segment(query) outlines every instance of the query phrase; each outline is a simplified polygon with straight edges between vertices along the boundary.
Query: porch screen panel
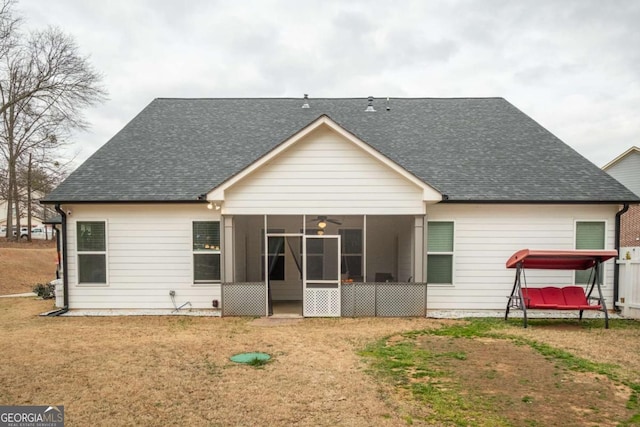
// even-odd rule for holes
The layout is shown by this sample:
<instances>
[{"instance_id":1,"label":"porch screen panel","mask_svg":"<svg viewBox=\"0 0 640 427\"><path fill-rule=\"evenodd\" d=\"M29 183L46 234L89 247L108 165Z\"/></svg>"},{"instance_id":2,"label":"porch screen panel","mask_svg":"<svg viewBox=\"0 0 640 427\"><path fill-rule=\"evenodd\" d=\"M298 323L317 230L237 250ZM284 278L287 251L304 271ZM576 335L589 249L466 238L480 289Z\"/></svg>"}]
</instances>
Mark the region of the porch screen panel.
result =
<instances>
[{"instance_id":1,"label":"porch screen panel","mask_svg":"<svg viewBox=\"0 0 640 427\"><path fill-rule=\"evenodd\" d=\"M307 280L322 280L324 276L324 239L312 239L307 241L307 255L306 259L307 271Z\"/></svg>"},{"instance_id":2,"label":"porch screen panel","mask_svg":"<svg viewBox=\"0 0 640 427\"><path fill-rule=\"evenodd\" d=\"M428 222L427 237L427 282L434 284L451 284L453 281L453 254L454 226L454 222Z\"/></svg>"},{"instance_id":3,"label":"porch screen panel","mask_svg":"<svg viewBox=\"0 0 640 427\"><path fill-rule=\"evenodd\" d=\"M276 281L281 281L285 280L285 238L282 236L269 236L267 240L268 258L268 264L269 280ZM261 270L261 276L265 277L264 252L264 228L262 232L263 239L261 239L261 257L262 261ZM268 229L267 233L284 233L285 229Z\"/></svg>"},{"instance_id":4,"label":"porch screen panel","mask_svg":"<svg viewBox=\"0 0 640 427\"><path fill-rule=\"evenodd\" d=\"M361 229L340 229L339 232L342 244L341 274L347 274L350 279L357 278L361 280L362 276L362 265L363 243L363 234Z\"/></svg>"},{"instance_id":5,"label":"porch screen panel","mask_svg":"<svg viewBox=\"0 0 640 427\"><path fill-rule=\"evenodd\" d=\"M582 249L586 250L591 249L605 249L605 223L601 221L576 222L576 249ZM579 270L575 272L575 284L584 284L588 283L592 271L590 270ZM601 268L600 273L600 278L602 281L602 275L603 271Z\"/></svg>"}]
</instances>

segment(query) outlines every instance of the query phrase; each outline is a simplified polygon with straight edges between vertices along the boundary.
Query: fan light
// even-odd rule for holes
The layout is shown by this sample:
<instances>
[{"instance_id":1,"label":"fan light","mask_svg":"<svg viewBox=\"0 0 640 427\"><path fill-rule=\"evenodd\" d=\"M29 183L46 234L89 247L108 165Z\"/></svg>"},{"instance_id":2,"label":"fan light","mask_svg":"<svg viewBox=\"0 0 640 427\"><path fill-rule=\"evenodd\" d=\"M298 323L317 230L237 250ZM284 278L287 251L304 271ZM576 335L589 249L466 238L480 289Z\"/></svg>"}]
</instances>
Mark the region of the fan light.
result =
<instances>
[{"instance_id":1,"label":"fan light","mask_svg":"<svg viewBox=\"0 0 640 427\"><path fill-rule=\"evenodd\" d=\"M321 235L320 236L324 235L324 231L321 229L319 230L317 230L317 235Z\"/></svg>"},{"instance_id":2,"label":"fan light","mask_svg":"<svg viewBox=\"0 0 640 427\"><path fill-rule=\"evenodd\" d=\"M322 220L317 224L318 228L322 229L326 228L327 224L324 220Z\"/></svg>"}]
</instances>

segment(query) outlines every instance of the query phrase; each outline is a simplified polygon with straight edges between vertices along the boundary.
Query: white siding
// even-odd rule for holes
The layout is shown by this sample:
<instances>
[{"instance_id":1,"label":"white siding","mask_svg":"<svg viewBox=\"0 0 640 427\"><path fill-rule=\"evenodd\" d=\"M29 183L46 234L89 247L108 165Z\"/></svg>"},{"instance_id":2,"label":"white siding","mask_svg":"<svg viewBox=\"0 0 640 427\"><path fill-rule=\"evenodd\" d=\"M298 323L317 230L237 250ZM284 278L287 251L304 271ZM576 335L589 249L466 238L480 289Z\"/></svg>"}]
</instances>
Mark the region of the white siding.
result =
<instances>
[{"instance_id":1,"label":"white siding","mask_svg":"<svg viewBox=\"0 0 640 427\"><path fill-rule=\"evenodd\" d=\"M606 221L606 248L613 249L616 206L592 206L580 205L564 206L542 205L453 205L441 204L428 207L427 217L428 221L443 220L455 222L454 285L430 285L428 291L428 309L504 309L514 281L515 270L506 268L505 263L514 252L522 248L543 249L575 249L575 221L589 220ZM527 283L531 285L567 285L573 283L573 272L556 270L526 270ZM609 308L613 306L613 261L608 261L605 266L605 294Z\"/></svg>"},{"instance_id":2,"label":"white siding","mask_svg":"<svg viewBox=\"0 0 640 427\"><path fill-rule=\"evenodd\" d=\"M177 306L189 301L195 309L211 309L213 299L220 300L220 284L193 285L192 222L219 220L219 213L206 209L206 205L67 205L63 206L65 211L72 211L72 215L68 217L68 258L69 304L71 309L173 309L173 304L169 295L169 290L175 290ZM77 221L106 221L107 239L107 285L77 285L76 225Z\"/></svg>"},{"instance_id":3,"label":"white siding","mask_svg":"<svg viewBox=\"0 0 640 427\"><path fill-rule=\"evenodd\" d=\"M624 158L606 170L608 173L636 194L640 196L640 153L634 151L630 153Z\"/></svg>"},{"instance_id":4,"label":"white siding","mask_svg":"<svg viewBox=\"0 0 640 427\"><path fill-rule=\"evenodd\" d=\"M326 127L321 127L230 188L225 191L224 214L328 214L332 215L351 214L424 214L424 191L353 143Z\"/></svg>"}]
</instances>

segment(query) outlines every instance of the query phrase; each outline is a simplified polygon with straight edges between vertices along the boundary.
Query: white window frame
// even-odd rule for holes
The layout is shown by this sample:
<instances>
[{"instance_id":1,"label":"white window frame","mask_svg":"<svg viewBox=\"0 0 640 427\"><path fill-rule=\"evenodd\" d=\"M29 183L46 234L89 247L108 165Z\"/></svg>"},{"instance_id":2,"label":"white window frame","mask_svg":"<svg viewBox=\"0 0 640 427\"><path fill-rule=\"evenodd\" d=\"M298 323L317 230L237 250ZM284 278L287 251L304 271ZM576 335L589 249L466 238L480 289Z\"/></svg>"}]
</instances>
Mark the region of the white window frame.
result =
<instances>
[{"instance_id":1,"label":"white window frame","mask_svg":"<svg viewBox=\"0 0 640 427\"><path fill-rule=\"evenodd\" d=\"M427 239L425 247L427 255L426 260L426 267L425 282L428 282L429 255L451 255L451 283L427 283L431 287L454 287L456 280L455 276L456 268L455 270L456 260L455 253L456 231L457 228L456 221L452 220L431 220L427 219L426 222L427 231L425 235ZM428 231L429 223L436 223L434 222L445 223L453 223L452 238L452 251L437 251L429 252Z\"/></svg>"},{"instance_id":2,"label":"white window frame","mask_svg":"<svg viewBox=\"0 0 640 427\"><path fill-rule=\"evenodd\" d=\"M83 286L92 287L109 287L109 269L108 267L109 263L108 254L109 250L108 245L108 220L101 218L99 219L87 219L79 220L73 223L75 236L76 254L76 286L83 287ZM104 235L105 243L104 241L105 251L80 251L78 243L79 237L80 237L77 232L78 228L78 224L85 223L90 223L93 222L100 222L104 223ZM80 282L80 255L104 255L105 261L105 282Z\"/></svg>"},{"instance_id":3,"label":"white window frame","mask_svg":"<svg viewBox=\"0 0 640 427\"><path fill-rule=\"evenodd\" d=\"M596 218L587 218L585 219L575 219L574 222L573 243L574 249L576 249L577 237L577 227L578 223L589 222L595 222L604 223L603 248L605 250L607 246L608 232L608 222L606 219ZM607 279L605 264L601 264L602 272L601 270L602 278L602 287L606 288ZM576 271L574 270L572 275L573 283L578 286L584 286L584 283L576 283Z\"/></svg>"},{"instance_id":4,"label":"white window frame","mask_svg":"<svg viewBox=\"0 0 640 427\"><path fill-rule=\"evenodd\" d=\"M191 261L191 272L192 286L199 287L206 286L210 286L213 284L219 284L222 280L222 258L221 254L222 240L222 220L215 220L205 219L203 220L192 220L191 223L191 244L190 242L192 252ZM193 249L193 244L194 240L193 229L195 223L205 223L207 222L217 222L219 225L219 244L217 250L207 249ZM218 254L219 264L220 278L216 280L196 281L195 276L195 256L199 254L213 255Z\"/></svg>"}]
</instances>

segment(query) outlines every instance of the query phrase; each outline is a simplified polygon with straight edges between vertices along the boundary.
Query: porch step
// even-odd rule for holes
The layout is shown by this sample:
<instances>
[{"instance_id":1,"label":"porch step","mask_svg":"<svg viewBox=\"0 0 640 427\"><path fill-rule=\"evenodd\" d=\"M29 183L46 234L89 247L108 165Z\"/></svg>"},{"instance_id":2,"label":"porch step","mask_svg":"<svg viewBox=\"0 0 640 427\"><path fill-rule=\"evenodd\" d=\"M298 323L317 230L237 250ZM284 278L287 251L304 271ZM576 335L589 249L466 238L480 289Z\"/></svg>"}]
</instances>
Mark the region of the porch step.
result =
<instances>
[{"instance_id":1,"label":"porch step","mask_svg":"<svg viewBox=\"0 0 640 427\"><path fill-rule=\"evenodd\" d=\"M293 319L302 318L304 317L299 314L293 313L279 313L268 316L268 318L275 319Z\"/></svg>"}]
</instances>

